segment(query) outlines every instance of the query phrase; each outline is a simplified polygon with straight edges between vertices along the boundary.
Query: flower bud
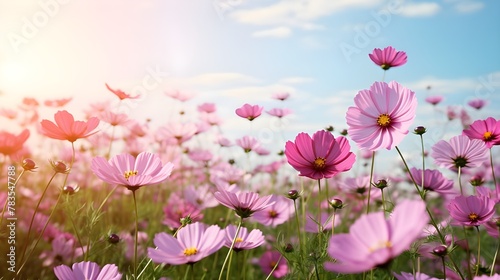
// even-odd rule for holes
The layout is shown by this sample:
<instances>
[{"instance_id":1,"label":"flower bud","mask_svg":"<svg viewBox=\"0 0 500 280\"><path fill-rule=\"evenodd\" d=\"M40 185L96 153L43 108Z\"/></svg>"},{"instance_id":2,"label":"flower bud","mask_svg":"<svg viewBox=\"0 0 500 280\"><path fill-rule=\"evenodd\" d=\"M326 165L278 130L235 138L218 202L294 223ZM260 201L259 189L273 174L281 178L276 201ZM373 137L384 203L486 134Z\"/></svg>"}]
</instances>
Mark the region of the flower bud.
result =
<instances>
[{"instance_id":1,"label":"flower bud","mask_svg":"<svg viewBox=\"0 0 500 280\"><path fill-rule=\"evenodd\" d=\"M120 237L116 234L112 233L114 234L110 234L108 237L108 242L112 244L116 244L120 241Z\"/></svg>"},{"instance_id":2,"label":"flower bud","mask_svg":"<svg viewBox=\"0 0 500 280\"><path fill-rule=\"evenodd\" d=\"M287 198L294 200L298 199L300 197L300 193L296 190L290 190L287 194Z\"/></svg>"},{"instance_id":3,"label":"flower bud","mask_svg":"<svg viewBox=\"0 0 500 280\"><path fill-rule=\"evenodd\" d=\"M71 186L67 186L63 187L63 193L68 194L66 195L71 195L75 194L76 190L76 189Z\"/></svg>"},{"instance_id":4,"label":"flower bud","mask_svg":"<svg viewBox=\"0 0 500 280\"><path fill-rule=\"evenodd\" d=\"M437 255L435 256L443 257L447 255L448 251L448 250L447 246L443 245L439 245L432 250L432 254Z\"/></svg>"},{"instance_id":5,"label":"flower bud","mask_svg":"<svg viewBox=\"0 0 500 280\"><path fill-rule=\"evenodd\" d=\"M342 209L344 206L343 201L337 198L336 198L329 200L329 205L335 209Z\"/></svg>"},{"instance_id":6,"label":"flower bud","mask_svg":"<svg viewBox=\"0 0 500 280\"><path fill-rule=\"evenodd\" d=\"M287 243L284 247L284 251L288 253L293 252L294 250L293 245L289 243Z\"/></svg>"},{"instance_id":7,"label":"flower bud","mask_svg":"<svg viewBox=\"0 0 500 280\"><path fill-rule=\"evenodd\" d=\"M53 169L56 173L67 173L71 170L70 169L67 165L67 164L60 160L55 161L51 160L49 161Z\"/></svg>"},{"instance_id":8,"label":"flower bud","mask_svg":"<svg viewBox=\"0 0 500 280\"><path fill-rule=\"evenodd\" d=\"M414 133L418 135L424 135L422 134L426 133L426 128L422 126L419 126L414 129Z\"/></svg>"},{"instance_id":9,"label":"flower bud","mask_svg":"<svg viewBox=\"0 0 500 280\"><path fill-rule=\"evenodd\" d=\"M22 163L22 166L25 171L32 171L37 168L36 164L32 159L28 158L26 159L24 159Z\"/></svg>"},{"instance_id":10,"label":"flower bud","mask_svg":"<svg viewBox=\"0 0 500 280\"><path fill-rule=\"evenodd\" d=\"M375 187L376 187L382 190L383 189L387 187L388 185L388 184L387 180L383 179L380 180L379 180L375 183Z\"/></svg>"}]
</instances>

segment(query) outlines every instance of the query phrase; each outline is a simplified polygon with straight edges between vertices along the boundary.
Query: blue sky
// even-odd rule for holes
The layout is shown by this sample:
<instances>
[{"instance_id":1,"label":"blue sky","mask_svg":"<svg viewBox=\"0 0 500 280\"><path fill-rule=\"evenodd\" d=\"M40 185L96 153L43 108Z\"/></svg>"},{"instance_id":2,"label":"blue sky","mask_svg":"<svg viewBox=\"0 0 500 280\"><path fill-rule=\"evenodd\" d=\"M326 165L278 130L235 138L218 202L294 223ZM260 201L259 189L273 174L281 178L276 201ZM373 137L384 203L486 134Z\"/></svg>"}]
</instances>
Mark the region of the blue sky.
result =
<instances>
[{"instance_id":1,"label":"blue sky","mask_svg":"<svg viewBox=\"0 0 500 280\"><path fill-rule=\"evenodd\" d=\"M245 134L244 120L235 117L234 110L244 103L264 105L266 110L280 106L290 107L295 113L286 120L285 137L292 140L299 131L311 133L328 125L341 129L345 128L345 114L358 90L368 88L375 81L382 79L383 72L369 60L368 55L374 48L383 48L390 45L408 53L408 64L387 71L385 81L395 80L416 92L419 99L419 112L414 126L431 122L429 115L442 117L422 100L430 94L445 96L444 105L453 104L465 106L468 100L479 97L491 99L490 105L481 112L473 112L473 117L500 116L492 104L499 102L500 78L500 1L458 0L429 1L329 0L194 0L106 1L92 2L77 0L42 0L36 1L1 1L0 7L0 102L5 107L16 106L24 95L41 99L75 97L68 107L81 112L82 104L113 99L103 83L131 92L142 88L142 98L129 106L128 113L137 118L151 117L159 124L165 123L165 109L178 106L163 95L165 91L179 89L195 94L192 105L208 102L217 102L220 114L225 118L225 130ZM291 99L283 104L271 99L271 94L282 91L291 92ZM269 118L256 119L256 129L269 127ZM51 119L54 112L48 111L42 117ZM149 77L150 82L146 91L143 80Z\"/></svg>"}]
</instances>

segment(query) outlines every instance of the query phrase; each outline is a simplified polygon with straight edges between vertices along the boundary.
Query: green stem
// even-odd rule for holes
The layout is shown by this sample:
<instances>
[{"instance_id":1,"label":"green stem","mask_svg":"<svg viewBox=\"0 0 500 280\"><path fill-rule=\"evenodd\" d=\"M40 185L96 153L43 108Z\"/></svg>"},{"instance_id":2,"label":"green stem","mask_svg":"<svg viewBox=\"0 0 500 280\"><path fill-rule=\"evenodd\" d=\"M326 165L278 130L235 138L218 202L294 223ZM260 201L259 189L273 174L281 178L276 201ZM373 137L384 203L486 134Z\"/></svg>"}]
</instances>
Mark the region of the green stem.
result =
<instances>
[{"instance_id":1,"label":"green stem","mask_svg":"<svg viewBox=\"0 0 500 280\"><path fill-rule=\"evenodd\" d=\"M490 147L490 162L492 174L493 181L497 196L498 198L500 194L499 195L499 190L498 190L496 178L494 170L493 157L492 152Z\"/></svg>"},{"instance_id":2,"label":"green stem","mask_svg":"<svg viewBox=\"0 0 500 280\"><path fill-rule=\"evenodd\" d=\"M188 279L188 275L190 271L190 268L192 268L192 265L190 264L189 263L185 272L184 277L183 279L186 280Z\"/></svg>"},{"instance_id":3,"label":"green stem","mask_svg":"<svg viewBox=\"0 0 500 280\"><path fill-rule=\"evenodd\" d=\"M499 237L497 239L497 246L492 263L491 268L490 276L494 276L493 275L495 271L495 267L496 261L498 254L498 253L500 249L500 228L498 229Z\"/></svg>"},{"instance_id":4,"label":"green stem","mask_svg":"<svg viewBox=\"0 0 500 280\"><path fill-rule=\"evenodd\" d=\"M382 205L384 213L386 213L387 212L385 204L385 200L383 188L379 189L381 190L381 193Z\"/></svg>"},{"instance_id":5,"label":"green stem","mask_svg":"<svg viewBox=\"0 0 500 280\"><path fill-rule=\"evenodd\" d=\"M138 242L138 213L137 202L136 197L135 190L132 191L133 196L135 213L135 224L134 243L134 262L133 260L134 266L134 279L138 280L137 269L137 262Z\"/></svg>"},{"instance_id":6,"label":"green stem","mask_svg":"<svg viewBox=\"0 0 500 280\"><path fill-rule=\"evenodd\" d=\"M59 194L58 198L49 216L36 241L32 248L29 252L24 261L20 267L16 274L16 277L19 277L20 272L27 262L29 258L34 251L42 237L54 213L59 203L60 199L62 195L62 190Z\"/></svg>"},{"instance_id":7,"label":"green stem","mask_svg":"<svg viewBox=\"0 0 500 280\"><path fill-rule=\"evenodd\" d=\"M318 234L321 234L323 229L322 230L321 212L321 181L322 180L318 179L318 221L317 219L318 225ZM320 239L319 240L321 245L321 237L319 236Z\"/></svg>"},{"instance_id":8,"label":"green stem","mask_svg":"<svg viewBox=\"0 0 500 280\"><path fill-rule=\"evenodd\" d=\"M426 203L426 212L427 212L430 219L431 223L436 230L437 233L442 244L446 244L446 242L445 238L442 233L430 210L429 209ZM425 202L425 192L420 190L411 172L408 172L409 175L414 185L422 200ZM458 266L452 257L450 252L449 257L450 255L450 261L451 261L454 268L459 275L462 280L465 279ZM408 165L401 152L397 145L396 147L395 145L396 150L401 158L406 170L410 170Z\"/></svg>"},{"instance_id":9,"label":"green stem","mask_svg":"<svg viewBox=\"0 0 500 280\"><path fill-rule=\"evenodd\" d=\"M45 188L41 196L38 201L31 219L29 229L28 227L28 231L26 239L20 259L20 263L21 261L21 264L24 259L29 242L29 239L35 218L42 200L44 197L51 183L58 172L55 172L50 179Z\"/></svg>"},{"instance_id":10,"label":"green stem","mask_svg":"<svg viewBox=\"0 0 500 280\"><path fill-rule=\"evenodd\" d=\"M281 254L278 260L271 271L268 275L265 280L269 280L272 275L277 268L283 256Z\"/></svg>"},{"instance_id":11,"label":"green stem","mask_svg":"<svg viewBox=\"0 0 500 280\"><path fill-rule=\"evenodd\" d=\"M367 206L366 213L368 214L370 211L370 203L371 193L372 183L374 172L375 150L374 152L373 150L372 155L370 171L369 185L367 199ZM385 71L384 72L385 74Z\"/></svg>"},{"instance_id":12,"label":"green stem","mask_svg":"<svg viewBox=\"0 0 500 280\"><path fill-rule=\"evenodd\" d=\"M441 257L442 261L443 269L443 277L444 275L443 279L446 279L446 270L445 257Z\"/></svg>"},{"instance_id":13,"label":"green stem","mask_svg":"<svg viewBox=\"0 0 500 280\"><path fill-rule=\"evenodd\" d=\"M336 214L336 210L338 209L334 208L333 212L332 223L332 237L334 236L335 222Z\"/></svg>"},{"instance_id":14,"label":"green stem","mask_svg":"<svg viewBox=\"0 0 500 280\"><path fill-rule=\"evenodd\" d=\"M463 194L463 190L461 180L461 168L459 165L458 169L458 173L457 171L458 177L458 183L460 188L460 192L462 196Z\"/></svg>"},{"instance_id":15,"label":"green stem","mask_svg":"<svg viewBox=\"0 0 500 280\"><path fill-rule=\"evenodd\" d=\"M297 233L299 245L299 251L302 258L302 252L303 254L302 248L301 233L300 229L300 225L297 208L296 200L293 200L294 204L295 211L295 215L297 227Z\"/></svg>"},{"instance_id":16,"label":"green stem","mask_svg":"<svg viewBox=\"0 0 500 280\"><path fill-rule=\"evenodd\" d=\"M481 243L481 238L479 228L480 227L476 226L478 241L478 246L476 262L476 266L475 275L473 276L477 276L479 271L480 261Z\"/></svg>"},{"instance_id":17,"label":"green stem","mask_svg":"<svg viewBox=\"0 0 500 280\"><path fill-rule=\"evenodd\" d=\"M222 275L229 258L230 255L232 254L234 246L235 243L240 230L243 222L243 218L240 217L240 218L235 235L233 239L227 255L223 263L223 265L220 271L220 273L218 279L219 280L223 279L222 278Z\"/></svg>"}]
</instances>

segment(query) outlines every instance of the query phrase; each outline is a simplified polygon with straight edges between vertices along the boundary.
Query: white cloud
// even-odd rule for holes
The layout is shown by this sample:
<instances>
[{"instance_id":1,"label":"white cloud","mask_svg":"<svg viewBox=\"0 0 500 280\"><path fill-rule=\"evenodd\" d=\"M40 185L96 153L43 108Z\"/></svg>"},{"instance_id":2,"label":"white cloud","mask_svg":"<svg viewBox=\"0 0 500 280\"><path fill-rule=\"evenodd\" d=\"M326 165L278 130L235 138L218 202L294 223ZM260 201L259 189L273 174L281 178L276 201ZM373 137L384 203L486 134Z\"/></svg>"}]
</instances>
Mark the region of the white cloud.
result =
<instances>
[{"instance_id":1,"label":"white cloud","mask_svg":"<svg viewBox=\"0 0 500 280\"><path fill-rule=\"evenodd\" d=\"M278 27L276 28L263 30L257 31L252 34L253 37L265 37L284 38L290 36L292 32L290 28L286 27Z\"/></svg>"},{"instance_id":2,"label":"white cloud","mask_svg":"<svg viewBox=\"0 0 500 280\"><path fill-rule=\"evenodd\" d=\"M280 80L279 83L292 84L299 84L308 83L314 81L314 79L309 77L300 77L296 76L298 77L287 77Z\"/></svg>"},{"instance_id":3,"label":"white cloud","mask_svg":"<svg viewBox=\"0 0 500 280\"><path fill-rule=\"evenodd\" d=\"M401 7L400 8L400 13L402 16L411 17L421 17L432 16L438 13L441 8L438 3L430 2L421 2L417 3L410 3L406 4Z\"/></svg>"},{"instance_id":4,"label":"white cloud","mask_svg":"<svg viewBox=\"0 0 500 280\"><path fill-rule=\"evenodd\" d=\"M296 90L294 87L287 85L277 83L275 84L266 85L260 86L238 87L223 90L218 92L218 96L223 96L227 97L236 98L248 101L260 101L268 99L271 99L272 94L279 92L287 92L293 95Z\"/></svg>"},{"instance_id":5,"label":"white cloud","mask_svg":"<svg viewBox=\"0 0 500 280\"><path fill-rule=\"evenodd\" d=\"M480 2L468 1L460 1L459 3L455 4L454 8L457 12L462 13L470 13L478 11L484 8L484 3Z\"/></svg>"},{"instance_id":6,"label":"white cloud","mask_svg":"<svg viewBox=\"0 0 500 280\"><path fill-rule=\"evenodd\" d=\"M233 11L229 16L240 23L265 26L266 25L281 25L299 27L308 30L322 28L322 26L313 22L315 20L349 8L360 8L374 7L383 1L379 0L293 0L282 0L277 3L264 7L249 9L241 9Z\"/></svg>"}]
</instances>

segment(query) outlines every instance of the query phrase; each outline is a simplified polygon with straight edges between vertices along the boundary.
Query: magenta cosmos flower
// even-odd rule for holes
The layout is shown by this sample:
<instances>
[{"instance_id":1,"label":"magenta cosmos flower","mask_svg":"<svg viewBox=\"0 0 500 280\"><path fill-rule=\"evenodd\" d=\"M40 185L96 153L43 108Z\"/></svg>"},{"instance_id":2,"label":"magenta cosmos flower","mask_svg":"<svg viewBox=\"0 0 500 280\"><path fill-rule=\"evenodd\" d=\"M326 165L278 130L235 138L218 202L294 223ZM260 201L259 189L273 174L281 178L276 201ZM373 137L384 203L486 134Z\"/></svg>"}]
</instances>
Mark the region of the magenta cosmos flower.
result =
<instances>
[{"instance_id":1,"label":"magenta cosmos flower","mask_svg":"<svg viewBox=\"0 0 500 280\"><path fill-rule=\"evenodd\" d=\"M380 66L383 70L387 70L393 67L404 65L407 61L407 54L403 51L396 51L392 46L388 46L382 50L376 47L371 54L369 54L370 59L376 64Z\"/></svg>"},{"instance_id":2,"label":"magenta cosmos flower","mask_svg":"<svg viewBox=\"0 0 500 280\"><path fill-rule=\"evenodd\" d=\"M488 150L483 141L476 139L471 139L464 135L459 135L451 138L449 141L441 140L432 147L431 155L439 166L453 170L458 170L458 168L470 168L479 167L488 160Z\"/></svg>"},{"instance_id":3,"label":"magenta cosmos flower","mask_svg":"<svg viewBox=\"0 0 500 280\"><path fill-rule=\"evenodd\" d=\"M470 196L466 197L461 195L454 198L447 206L451 217L457 222L461 225L470 226L478 226L487 222L495 213L495 201L485 196L477 197L479 196Z\"/></svg>"},{"instance_id":4,"label":"magenta cosmos flower","mask_svg":"<svg viewBox=\"0 0 500 280\"><path fill-rule=\"evenodd\" d=\"M313 179L331 178L338 173L350 170L355 161L355 156L350 150L349 142L346 138L341 136L336 139L330 132L320 130L313 134L312 138L306 133L299 133L296 137L294 142L288 141L285 146L285 154L290 165L299 172L299 176L304 176Z\"/></svg>"},{"instance_id":5,"label":"magenta cosmos flower","mask_svg":"<svg viewBox=\"0 0 500 280\"><path fill-rule=\"evenodd\" d=\"M218 187L218 191L214 192L214 197L223 205L231 209L235 210L236 214L242 218L247 218L251 216L256 212L261 211L274 204L275 203L272 199L271 195L260 197L258 193L250 192L234 192L228 191Z\"/></svg>"},{"instance_id":6,"label":"magenta cosmos flower","mask_svg":"<svg viewBox=\"0 0 500 280\"><path fill-rule=\"evenodd\" d=\"M426 208L425 203L419 200L415 201L406 200L399 203L396 207L391 217L386 220L384 212L370 213L362 216L352 224L349 234L339 234L335 235L329 240L328 253L337 262L326 262L324 266L326 270L341 273L358 273L370 270L378 266L383 266L409 248L414 241L421 236L423 230L427 224L429 219L426 213Z\"/></svg>"},{"instance_id":7,"label":"magenta cosmos flower","mask_svg":"<svg viewBox=\"0 0 500 280\"><path fill-rule=\"evenodd\" d=\"M195 263L219 250L224 244L224 233L216 224L208 227L201 223L197 222L192 224L189 224L179 230L176 238L166 233L160 233L156 234L153 241L157 248L148 248L148 255L155 263L164 263L173 265L190 264Z\"/></svg>"},{"instance_id":8,"label":"magenta cosmos flower","mask_svg":"<svg viewBox=\"0 0 500 280\"><path fill-rule=\"evenodd\" d=\"M500 120L497 120L489 116L486 120L477 120L472 123L469 128L464 130L463 134L468 136L471 139L478 139L484 141L487 147L490 148L494 145L500 145Z\"/></svg>"},{"instance_id":9,"label":"magenta cosmos flower","mask_svg":"<svg viewBox=\"0 0 500 280\"><path fill-rule=\"evenodd\" d=\"M423 174L424 178L424 182L422 184L422 170L412 167L410 171L416 184L420 186L425 190L432 191L442 194L449 194L458 193L453 189L454 185L453 180L448 179L447 180L439 170L434 170L426 169Z\"/></svg>"},{"instance_id":10,"label":"magenta cosmos flower","mask_svg":"<svg viewBox=\"0 0 500 280\"><path fill-rule=\"evenodd\" d=\"M487 101L482 99L472 99L474 100L470 100L467 104L471 107L477 110L479 110L485 106L486 104L487 106Z\"/></svg>"},{"instance_id":11,"label":"magenta cosmos flower","mask_svg":"<svg viewBox=\"0 0 500 280\"><path fill-rule=\"evenodd\" d=\"M247 228L241 227L237 237L236 238L233 248L234 251L250 250L256 248L260 246L264 243L265 239L263 234L259 229L254 229L249 232ZM233 225L228 225L225 230L225 241L224 246L230 248L237 231L237 227Z\"/></svg>"},{"instance_id":12,"label":"magenta cosmos flower","mask_svg":"<svg viewBox=\"0 0 500 280\"><path fill-rule=\"evenodd\" d=\"M51 138L61 140L67 140L74 143L77 139L89 137L98 131L93 131L98 125L100 121L95 117L91 117L87 122L83 121L75 121L73 115L68 112L64 110L63 111L59 111L54 115L55 123L51 121L45 119L41 121L41 129L43 134Z\"/></svg>"},{"instance_id":13,"label":"magenta cosmos flower","mask_svg":"<svg viewBox=\"0 0 500 280\"><path fill-rule=\"evenodd\" d=\"M62 265L54 267L54 272L56 276L59 280L79 280L83 279L90 280L118 280L122 279L122 274L118 272L118 267L113 264L108 264L100 268L99 265L93 262L87 262L83 261L85 262L74 263L71 268L65 265Z\"/></svg>"},{"instance_id":14,"label":"magenta cosmos flower","mask_svg":"<svg viewBox=\"0 0 500 280\"><path fill-rule=\"evenodd\" d=\"M239 116L243 118L245 118L251 121L260 116L262 112L263 108L262 106L246 104L243 105L243 106L235 110L235 113Z\"/></svg>"},{"instance_id":15,"label":"magenta cosmos flower","mask_svg":"<svg viewBox=\"0 0 500 280\"><path fill-rule=\"evenodd\" d=\"M393 273L394 277L398 280L438 280L440 279L436 278L430 276L423 273L418 273L420 272L415 273L415 275L410 273L405 272L401 272L401 275L397 274L398 273Z\"/></svg>"},{"instance_id":16,"label":"magenta cosmos flower","mask_svg":"<svg viewBox=\"0 0 500 280\"><path fill-rule=\"evenodd\" d=\"M170 175L174 166L170 161L163 165L158 155L147 152L142 152L135 158L129 154L122 154L115 156L108 161L102 157L97 157L92 160L91 169L100 179L108 183L120 185L124 186L130 190L134 191L143 186L157 184L167 179Z\"/></svg>"},{"instance_id":17,"label":"magenta cosmos flower","mask_svg":"<svg viewBox=\"0 0 500 280\"><path fill-rule=\"evenodd\" d=\"M374 151L384 148L390 150L399 144L408 132L408 129L414 120L417 106L417 100L414 92L402 86L393 80L388 84L384 82L376 82L371 86L369 90L361 90L354 98L355 107L349 107L346 116L348 127L348 133L353 141L356 142L359 148Z\"/></svg>"}]
</instances>

